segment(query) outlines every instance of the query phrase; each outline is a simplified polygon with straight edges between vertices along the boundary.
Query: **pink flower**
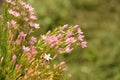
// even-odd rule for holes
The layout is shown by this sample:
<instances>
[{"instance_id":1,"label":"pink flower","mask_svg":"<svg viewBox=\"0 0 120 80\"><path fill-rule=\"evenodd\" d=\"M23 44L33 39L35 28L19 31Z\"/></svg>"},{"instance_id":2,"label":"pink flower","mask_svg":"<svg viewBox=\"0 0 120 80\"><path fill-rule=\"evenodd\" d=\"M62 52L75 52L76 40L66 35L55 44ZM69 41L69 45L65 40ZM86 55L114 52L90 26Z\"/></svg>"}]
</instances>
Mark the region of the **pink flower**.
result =
<instances>
[{"instance_id":1,"label":"pink flower","mask_svg":"<svg viewBox=\"0 0 120 80\"><path fill-rule=\"evenodd\" d=\"M19 17L20 15L21 14L17 12L12 10L13 9L9 9L8 11L10 15L11 14L16 17Z\"/></svg>"},{"instance_id":2,"label":"pink flower","mask_svg":"<svg viewBox=\"0 0 120 80\"><path fill-rule=\"evenodd\" d=\"M37 54L38 53L34 46L32 46L32 54Z\"/></svg>"},{"instance_id":3,"label":"pink flower","mask_svg":"<svg viewBox=\"0 0 120 80\"><path fill-rule=\"evenodd\" d=\"M77 28L78 35L79 34L83 34L83 33L80 28Z\"/></svg>"},{"instance_id":4,"label":"pink flower","mask_svg":"<svg viewBox=\"0 0 120 80\"><path fill-rule=\"evenodd\" d=\"M26 21L30 20L26 17L23 19Z\"/></svg>"},{"instance_id":5,"label":"pink flower","mask_svg":"<svg viewBox=\"0 0 120 80\"><path fill-rule=\"evenodd\" d=\"M13 15L16 17L19 17L20 15L20 13L16 12L15 11Z\"/></svg>"},{"instance_id":6,"label":"pink flower","mask_svg":"<svg viewBox=\"0 0 120 80\"><path fill-rule=\"evenodd\" d=\"M13 61L16 62L17 56L15 55L13 55L12 58Z\"/></svg>"},{"instance_id":7,"label":"pink flower","mask_svg":"<svg viewBox=\"0 0 120 80\"><path fill-rule=\"evenodd\" d=\"M45 34L49 35L51 32L52 31L49 31Z\"/></svg>"},{"instance_id":8,"label":"pink flower","mask_svg":"<svg viewBox=\"0 0 120 80\"><path fill-rule=\"evenodd\" d=\"M57 37L57 38L61 38L62 34L58 34Z\"/></svg>"},{"instance_id":9,"label":"pink flower","mask_svg":"<svg viewBox=\"0 0 120 80\"><path fill-rule=\"evenodd\" d=\"M12 4L10 5L15 5L15 2L12 2L12 0L6 0L6 2Z\"/></svg>"},{"instance_id":10,"label":"pink flower","mask_svg":"<svg viewBox=\"0 0 120 80\"><path fill-rule=\"evenodd\" d=\"M29 70L29 74L31 74L35 72L33 71L35 70L31 69Z\"/></svg>"},{"instance_id":11,"label":"pink flower","mask_svg":"<svg viewBox=\"0 0 120 80\"><path fill-rule=\"evenodd\" d=\"M46 41L50 44L54 43L58 43L59 41L57 37L55 36L47 36Z\"/></svg>"},{"instance_id":12,"label":"pink flower","mask_svg":"<svg viewBox=\"0 0 120 80\"><path fill-rule=\"evenodd\" d=\"M33 29L30 29L29 33L27 34L32 34L30 33L34 32Z\"/></svg>"},{"instance_id":13,"label":"pink flower","mask_svg":"<svg viewBox=\"0 0 120 80\"><path fill-rule=\"evenodd\" d=\"M61 70L66 71L68 69L65 67Z\"/></svg>"},{"instance_id":14,"label":"pink flower","mask_svg":"<svg viewBox=\"0 0 120 80\"><path fill-rule=\"evenodd\" d=\"M23 34L25 33L23 31L19 33L18 38L23 38L21 37L25 38L27 34Z\"/></svg>"},{"instance_id":15,"label":"pink flower","mask_svg":"<svg viewBox=\"0 0 120 80\"><path fill-rule=\"evenodd\" d=\"M32 26L35 24L33 22L29 22L29 25Z\"/></svg>"},{"instance_id":16,"label":"pink flower","mask_svg":"<svg viewBox=\"0 0 120 80\"><path fill-rule=\"evenodd\" d=\"M65 61L63 61L59 64L62 65L66 64L65 63Z\"/></svg>"},{"instance_id":17,"label":"pink flower","mask_svg":"<svg viewBox=\"0 0 120 80\"><path fill-rule=\"evenodd\" d=\"M14 11L11 9L8 10L9 14L14 14Z\"/></svg>"},{"instance_id":18,"label":"pink flower","mask_svg":"<svg viewBox=\"0 0 120 80\"><path fill-rule=\"evenodd\" d=\"M18 2L22 5L26 5L26 3L22 1Z\"/></svg>"},{"instance_id":19,"label":"pink flower","mask_svg":"<svg viewBox=\"0 0 120 80\"><path fill-rule=\"evenodd\" d=\"M83 35L79 35L78 38L78 40L83 41L84 36Z\"/></svg>"},{"instance_id":20,"label":"pink flower","mask_svg":"<svg viewBox=\"0 0 120 80\"><path fill-rule=\"evenodd\" d=\"M81 47L84 48L88 46L86 44L88 43L85 41L84 41L82 42L81 43Z\"/></svg>"},{"instance_id":21,"label":"pink flower","mask_svg":"<svg viewBox=\"0 0 120 80\"><path fill-rule=\"evenodd\" d=\"M36 43L37 41L37 39L36 38L32 36L30 39L29 43L32 45Z\"/></svg>"},{"instance_id":22,"label":"pink flower","mask_svg":"<svg viewBox=\"0 0 120 80\"><path fill-rule=\"evenodd\" d=\"M75 37L69 37L71 38L67 38L66 41L66 42L71 43L75 43L77 41L73 38Z\"/></svg>"},{"instance_id":23,"label":"pink flower","mask_svg":"<svg viewBox=\"0 0 120 80\"><path fill-rule=\"evenodd\" d=\"M50 48L52 48L56 45L54 44L52 44L51 43Z\"/></svg>"},{"instance_id":24,"label":"pink flower","mask_svg":"<svg viewBox=\"0 0 120 80\"><path fill-rule=\"evenodd\" d=\"M69 46L66 50L67 54L68 53L72 52L73 48L70 49Z\"/></svg>"},{"instance_id":25,"label":"pink flower","mask_svg":"<svg viewBox=\"0 0 120 80\"><path fill-rule=\"evenodd\" d=\"M72 36L73 32L70 30L68 30L67 33L66 37L68 37Z\"/></svg>"},{"instance_id":26,"label":"pink flower","mask_svg":"<svg viewBox=\"0 0 120 80\"><path fill-rule=\"evenodd\" d=\"M17 29L18 26L14 20L12 20L11 23L13 25L14 29Z\"/></svg>"},{"instance_id":27,"label":"pink flower","mask_svg":"<svg viewBox=\"0 0 120 80\"><path fill-rule=\"evenodd\" d=\"M25 4L24 2L24 6L27 10L30 6L29 4Z\"/></svg>"},{"instance_id":28,"label":"pink flower","mask_svg":"<svg viewBox=\"0 0 120 80\"><path fill-rule=\"evenodd\" d=\"M53 59L56 59L58 55L56 55L58 54L54 55Z\"/></svg>"},{"instance_id":29,"label":"pink flower","mask_svg":"<svg viewBox=\"0 0 120 80\"><path fill-rule=\"evenodd\" d=\"M64 24L66 25L63 25L62 30L64 30L64 29L68 28L68 24Z\"/></svg>"},{"instance_id":30,"label":"pink flower","mask_svg":"<svg viewBox=\"0 0 120 80\"><path fill-rule=\"evenodd\" d=\"M41 37L44 41L45 40L48 38L44 35L41 35Z\"/></svg>"},{"instance_id":31,"label":"pink flower","mask_svg":"<svg viewBox=\"0 0 120 80\"><path fill-rule=\"evenodd\" d=\"M18 45L20 45L21 41L20 39L17 39L15 43Z\"/></svg>"},{"instance_id":32,"label":"pink flower","mask_svg":"<svg viewBox=\"0 0 120 80\"><path fill-rule=\"evenodd\" d=\"M39 24L31 22L29 22L30 26L38 29L39 27L40 29Z\"/></svg>"},{"instance_id":33,"label":"pink flower","mask_svg":"<svg viewBox=\"0 0 120 80\"><path fill-rule=\"evenodd\" d=\"M15 69L20 69L22 66L23 65L17 64L16 63Z\"/></svg>"},{"instance_id":34,"label":"pink flower","mask_svg":"<svg viewBox=\"0 0 120 80\"><path fill-rule=\"evenodd\" d=\"M62 53L62 48L58 48L58 52L61 53Z\"/></svg>"},{"instance_id":35,"label":"pink flower","mask_svg":"<svg viewBox=\"0 0 120 80\"><path fill-rule=\"evenodd\" d=\"M74 28L79 28L79 25L75 25Z\"/></svg>"},{"instance_id":36,"label":"pink flower","mask_svg":"<svg viewBox=\"0 0 120 80\"><path fill-rule=\"evenodd\" d=\"M23 46L23 50L26 52L30 51L30 48L28 47Z\"/></svg>"},{"instance_id":37,"label":"pink flower","mask_svg":"<svg viewBox=\"0 0 120 80\"><path fill-rule=\"evenodd\" d=\"M34 15L30 15L30 18L34 20L37 20L37 17Z\"/></svg>"},{"instance_id":38,"label":"pink flower","mask_svg":"<svg viewBox=\"0 0 120 80\"><path fill-rule=\"evenodd\" d=\"M50 57L50 54L46 54L45 52L44 59L46 59L48 61L53 58Z\"/></svg>"},{"instance_id":39,"label":"pink flower","mask_svg":"<svg viewBox=\"0 0 120 80\"><path fill-rule=\"evenodd\" d=\"M72 52L73 48L70 48L70 45L67 46L65 51L68 53Z\"/></svg>"},{"instance_id":40,"label":"pink flower","mask_svg":"<svg viewBox=\"0 0 120 80\"><path fill-rule=\"evenodd\" d=\"M38 26L40 25L35 23L34 26L37 30L38 29L41 27Z\"/></svg>"}]
</instances>

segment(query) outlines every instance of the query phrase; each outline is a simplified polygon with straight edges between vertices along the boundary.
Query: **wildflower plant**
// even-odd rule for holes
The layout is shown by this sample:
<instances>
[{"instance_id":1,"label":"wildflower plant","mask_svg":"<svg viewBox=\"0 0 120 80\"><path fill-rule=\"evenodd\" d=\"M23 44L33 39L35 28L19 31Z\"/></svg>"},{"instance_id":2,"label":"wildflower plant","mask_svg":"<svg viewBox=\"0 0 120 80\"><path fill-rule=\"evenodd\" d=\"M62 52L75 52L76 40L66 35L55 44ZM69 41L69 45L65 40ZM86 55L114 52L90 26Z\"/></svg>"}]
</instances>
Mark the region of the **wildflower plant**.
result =
<instances>
[{"instance_id":1,"label":"wildflower plant","mask_svg":"<svg viewBox=\"0 0 120 80\"><path fill-rule=\"evenodd\" d=\"M88 47L86 46L87 42L85 40L84 42L84 37L83 33L80 28L79 25L71 26L67 25L61 26L52 31L49 31L45 34L40 35L40 37L34 37L33 34L36 29L40 29L40 27L38 23L36 23L37 21L37 17L35 16L34 9L31 5L26 3L21 0L16 0L14 1L10 0L6 0L6 2L4 6L3 14L0 17L0 80L60 80L61 76L63 76L64 71L68 70L67 69L64 61L62 61L59 63L55 63L55 62L60 54L69 53L73 51L75 46L80 46L83 48Z\"/></svg>"}]
</instances>

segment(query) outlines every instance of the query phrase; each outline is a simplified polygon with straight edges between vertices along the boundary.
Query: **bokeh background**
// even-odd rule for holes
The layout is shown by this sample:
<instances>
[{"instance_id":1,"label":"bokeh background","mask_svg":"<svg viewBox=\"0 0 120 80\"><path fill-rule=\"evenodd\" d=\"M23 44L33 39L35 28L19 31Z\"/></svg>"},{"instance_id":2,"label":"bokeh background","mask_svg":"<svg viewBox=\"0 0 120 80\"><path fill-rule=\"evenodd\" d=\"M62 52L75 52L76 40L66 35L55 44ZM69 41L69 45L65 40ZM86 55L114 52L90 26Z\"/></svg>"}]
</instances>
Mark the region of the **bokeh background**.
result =
<instances>
[{"instance_id":1,"label":"bokeh background","mask_svg":"<svg viewBox=\"0 0 120 80\"><path fill-rule=\"evenodd\" d=\"M35 9L35 12L38 17L38 22L40 23L41 29L34 34L38 37L40 33L45 34L48 30L52 30L61 25L67 24L72 25L79 24L86 37L85 38L85 39L88 43L88 47L84 49L79 48L78 46L72 53L64 55L63 60L65 60L67 64L68 69L67 73L71 73L73 75L72 76L71 80L120 80L120 0L26 0L32 4ZM66 77L66 76L67 75L63 76Z\"/></svg>"}]
</instances>

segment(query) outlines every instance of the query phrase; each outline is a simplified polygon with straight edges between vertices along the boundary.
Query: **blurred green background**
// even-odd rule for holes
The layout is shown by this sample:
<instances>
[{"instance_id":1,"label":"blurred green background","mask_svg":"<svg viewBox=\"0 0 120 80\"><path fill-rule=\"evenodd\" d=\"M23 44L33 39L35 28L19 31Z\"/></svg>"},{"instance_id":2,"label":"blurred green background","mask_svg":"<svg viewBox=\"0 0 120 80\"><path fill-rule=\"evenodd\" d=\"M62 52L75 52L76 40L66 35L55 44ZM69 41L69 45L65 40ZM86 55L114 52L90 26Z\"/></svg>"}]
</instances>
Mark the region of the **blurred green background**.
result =
<instances>
[{"instance_id":1,"label":"blurred green background","mask_svg":"<svg viewBox=\"0 0 120 80\"><path fill-rule=\"evenodd\" d=\"M68 69L67 73L71 73L73 77L69 80L120 80L120 0L28 0L33 6L35 9L36 14L38 17L38 23L39 21L41 27L40 31L37 31L36 36L39 36L39 33L45 33L49 30L53 30L55 27L66 24L72 25L79 24L86 37L85 38L85 39L88 43L88 47L84 49L78 48L75 49L72 53L64 55L64 59L67 63ZM63 76L66 77L66 76L67 75Z\"/></svg>"},{"instance_id":2,"label":"blurred green background","mask_svg":"<svg viewBox=\"0 0 120 80\"><path fill-rule=\"evenodd\" d=\"M48 31L48 30L52 30L57 26L63 25L67 23L68 24L72 25L79 24L83 31L86 37L85 38L88 43L88 47L85 49L78 48L74 50L71 54L65 54L64 57L67 63L68 68L68 72L69 72L74 76L70 79L73 80L120 80L120 0L28 0L33 6L35 9L36 14L38 17L38 22L40 23L41 27L41 31L39 31L36 35L39 33L44 33Z\"/></svg>"}]
</instances>

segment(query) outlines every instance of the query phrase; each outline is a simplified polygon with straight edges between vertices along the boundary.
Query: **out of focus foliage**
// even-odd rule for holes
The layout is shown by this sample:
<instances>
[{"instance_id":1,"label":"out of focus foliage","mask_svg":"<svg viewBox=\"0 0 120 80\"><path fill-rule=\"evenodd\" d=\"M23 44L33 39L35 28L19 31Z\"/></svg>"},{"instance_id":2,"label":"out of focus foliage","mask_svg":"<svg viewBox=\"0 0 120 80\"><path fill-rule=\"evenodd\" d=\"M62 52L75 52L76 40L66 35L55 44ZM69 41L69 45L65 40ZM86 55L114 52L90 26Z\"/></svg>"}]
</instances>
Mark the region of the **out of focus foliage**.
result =
<instances>
[{"instance_id":1,"label":"out of focus foliage","mask_svg":"<svg viewBox=\"0 0 120 80\"><path fill-rule=\"evenodd\" d=\"M88 48L83 50L79 49L79 48L71 54L69 55L65 55L66 62L67 61L71 63L68 63L69 68L71 68L67 71L70 72L73 74L73 78L72 76L71 80L120 80L120 49L119 51L120 47L120 28L120 0L29 0L31 3L35 8L36 13L39 18L39 21L41 25L41 27L43 31L40 31L43 33L54 28L54 26L62 25L66 23L71 24L79 24L85 33L86 37L86 39L88 42Z\"/></svg>"}]
</instances>

